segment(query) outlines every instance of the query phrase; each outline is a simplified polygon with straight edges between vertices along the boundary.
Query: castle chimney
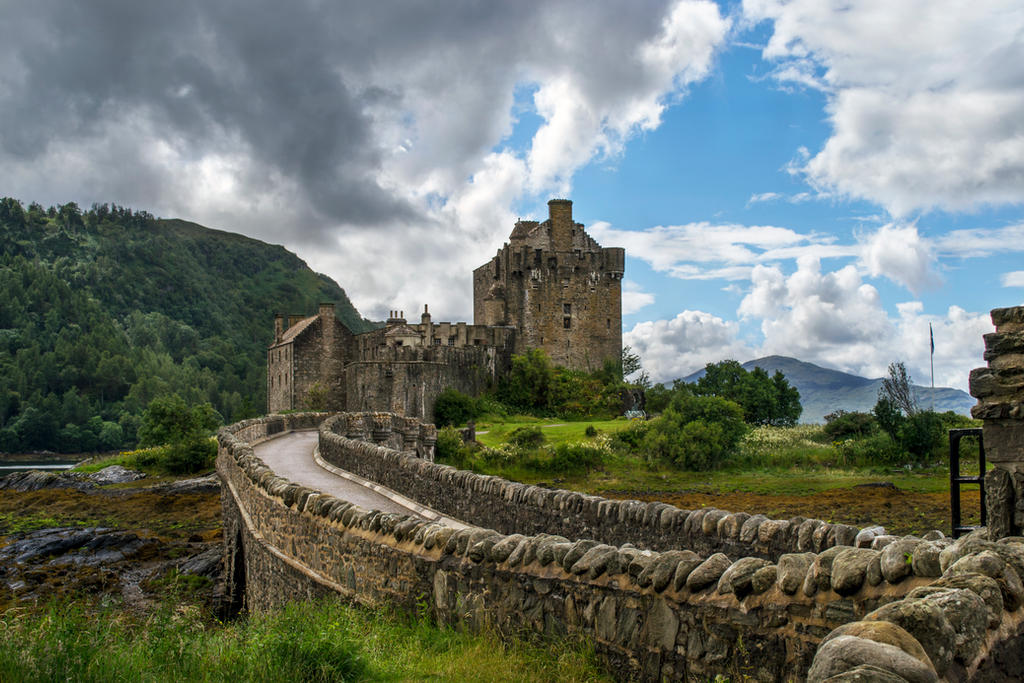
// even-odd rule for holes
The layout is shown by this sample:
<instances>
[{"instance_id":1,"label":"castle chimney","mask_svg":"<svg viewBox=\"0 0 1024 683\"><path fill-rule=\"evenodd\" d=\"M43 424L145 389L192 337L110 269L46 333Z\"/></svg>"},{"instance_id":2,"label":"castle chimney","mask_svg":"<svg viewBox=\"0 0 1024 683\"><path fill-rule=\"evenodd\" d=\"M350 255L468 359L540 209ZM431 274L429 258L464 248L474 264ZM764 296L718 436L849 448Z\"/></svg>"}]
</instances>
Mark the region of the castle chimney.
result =
<instances>
[{"instance_id":1,"label":"castle chimney","mask_svg":"<svg viewBox=\"0 0 1024 683\"><path fill-rule=\"evenodd\" d=\"M428 307L425 303L424 310L421 316L421 323L422 333L424 336L424 344L429 347L433 344L433 334L431 317L429 313Z\"/></svg>"},{"instance_id":2,"label":"castle chimney","mask_svg":"<svg viewBox=\"0 0 1024 683\"><path fill-rule=\"evenodd\" d=\"M567 252L572 250L574 224L572 214L572 201L567 199L553 199L548 202L551 228L551 248L556 252Z\"/></svg>"},{"instance_id":3,"label":"castle chimney","mask_svg":"<svg viewBox=\"0 0 1024 683\"><path fill-rule=\"evenodd\" d=\"M284 315L280 313L276 313L274 317L274 334L275 342L280 341L283 335L284 329Z\"/></svg>"},{"instance_id":4,"label":"castle chimney","mask_svg":"<svg viewBox=\"0 0 1024 683\"><path fill-rule=\"evenodd\" d=\"M335 307L334 303L319 303L319 316L321 323L321 333L324 347L330 354L333 350L335 323Z\"/></svg>"}]
</instances>

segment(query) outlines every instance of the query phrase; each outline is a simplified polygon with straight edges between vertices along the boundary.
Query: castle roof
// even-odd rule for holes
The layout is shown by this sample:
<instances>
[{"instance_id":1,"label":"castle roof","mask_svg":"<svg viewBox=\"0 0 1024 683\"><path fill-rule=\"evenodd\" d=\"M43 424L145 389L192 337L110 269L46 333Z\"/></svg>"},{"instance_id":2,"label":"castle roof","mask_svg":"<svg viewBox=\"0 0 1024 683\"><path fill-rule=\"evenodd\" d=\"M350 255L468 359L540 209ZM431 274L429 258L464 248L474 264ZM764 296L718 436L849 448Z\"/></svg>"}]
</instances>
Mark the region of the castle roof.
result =
<instances>
[{"instance_id":1,"label":"castle roof","mask_svg":"<svg viewBox=\"0 0 1024 683\"><path fill-rule=\"evenodd\" d=\"M385 337L391 337L400 336L404 337L413 336L420 336L420 332L409 325L401 324L389 328L385 333Z\"/></svg>"},{"instance_id":2,"label":"castle roof","mask_svg":"<svg viewBox=\"0 0 1024 683\"><path fill-rule=\"evenodd\" d=\"M314 322L319 318L319 315L315 315L302 320L288 328L283 334L280 343L284 343L293 340L303 332Z\"/></svg>"}]
</instances>

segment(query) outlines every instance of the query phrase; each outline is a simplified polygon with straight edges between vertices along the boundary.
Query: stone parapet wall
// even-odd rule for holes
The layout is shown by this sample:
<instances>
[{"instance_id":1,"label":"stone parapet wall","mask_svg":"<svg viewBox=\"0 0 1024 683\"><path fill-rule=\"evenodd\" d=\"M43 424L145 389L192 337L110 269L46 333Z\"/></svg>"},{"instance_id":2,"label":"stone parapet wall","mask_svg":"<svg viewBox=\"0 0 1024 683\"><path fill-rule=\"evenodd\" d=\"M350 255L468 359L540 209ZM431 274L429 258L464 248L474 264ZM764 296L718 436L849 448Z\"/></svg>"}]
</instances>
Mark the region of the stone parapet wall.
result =
<instances>
[{"instance_id":1,"label":"stone parapet wall","mask_svg":"<svg viewBox=\"0 0 1024 683\"><path fill-rule=\"evenodd\" d=\"M320 427L320 454L329 463L381 484L452 517L481 524L506 533L556 533L569 538L589 538L616 545L631 543L638 547L655 550L689 549L705 555L721 552L733 559L748 556L774 560L786 553L819 552L834 546L870 546L875 536L872 530L861 531L852 526L799 517L788 520L772 520L763 515L706 508L689 511L665 503L607 499L577 492L532 486L429 462L393 447L382 449L366 438L366 431L349 427L352 421L362 424L369 418L360 413L339 415L326 420Z\"/></svg>"},{"instance_id":2,"label":"stone parapet wall","mask_svg":"<svg viewBox=\"0 0 1024 683\"><path fill-rule=\"evenodd\" d=\"M335 592L364 605L387 603L413 610L427 602L438 622L473 629L488 626L511 636L526 631L590 641L622 678L709 680L720 674L738 680L878 680L882 681L1007 680L1024 668L1024 583L1024 537L989 541L985 529L953 542L937 533L933 539L877 537L870 542L876 548L835 546L818 553L783 553L774 561L750 556L732 560L723 553L703 554L681 546L661 552L548 533L501 532L479 526L457 529L411 516L370 511L279 477L255 457L249 439L260 440L280 429L281 415L222 428L218 440L230 596L256 610ZM328 419L325 441L391 465L395 450L332 434L343 415ZM324 415L285 416L286 427L303 429ZM380 424L375 416L362 415L362 427ZM404 455L424 468L436 465Z\"/></svg>"},{"instance_id":3,"label":"stone parapet wall","mask_svg":"<svg viewBox=\"0 0 1024 683\"><path fill-rule=\"evenodd\" d=\"M733 561L720 552L706 556L684 549L658 552L551 534L506 534L476 525L460 530L408 516L370 511L278 477L260 461L239 434L261 434L254 424L222 429L217 469L224 481L225 534L233 592L243 589L249 606L257 610L332 591L366 604L390 603L412 609L426 597L440 623L476 628L486 625L509 635L525 630L589 640L622 677L709 679L717 674L761 680L802 679L822 638L833 629L930 584L936 569L939 547L922 540L887 551L836 546L822 553L784 554L776 564L753 556ZM358 441L371 457L389 449ZM905 551L918 561L905 562Z\"/></svg>"}]
</instances>

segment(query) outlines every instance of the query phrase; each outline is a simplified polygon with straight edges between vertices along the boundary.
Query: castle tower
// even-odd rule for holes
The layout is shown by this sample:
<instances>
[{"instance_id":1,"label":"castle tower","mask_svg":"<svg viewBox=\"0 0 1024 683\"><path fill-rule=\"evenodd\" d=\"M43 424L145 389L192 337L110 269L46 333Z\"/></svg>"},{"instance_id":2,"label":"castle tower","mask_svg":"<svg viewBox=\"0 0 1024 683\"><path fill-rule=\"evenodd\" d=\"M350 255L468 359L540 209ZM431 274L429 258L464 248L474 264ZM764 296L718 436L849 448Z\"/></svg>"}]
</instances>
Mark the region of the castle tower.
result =
<instances>
[{"instance_id":1,"label":"castle tower","mask_svg":"<svg viewBox=\"0 0 1024 683\"><path fill-rule=\"evenodd\" d=\"M541 348L557 364L576 369L593 370L601 367L605 360L619 361L621 354L621 281L624 270L624 249L602 247L586 233L582 224L575 223L572 216L572 201L565 199L549 200L549 219L543 222L518 220L508 240L492 260L474 271L474 323L478 325L510 325L517 328L514 353L521 354L531 348Z\"/></svg>"}]
</instances>

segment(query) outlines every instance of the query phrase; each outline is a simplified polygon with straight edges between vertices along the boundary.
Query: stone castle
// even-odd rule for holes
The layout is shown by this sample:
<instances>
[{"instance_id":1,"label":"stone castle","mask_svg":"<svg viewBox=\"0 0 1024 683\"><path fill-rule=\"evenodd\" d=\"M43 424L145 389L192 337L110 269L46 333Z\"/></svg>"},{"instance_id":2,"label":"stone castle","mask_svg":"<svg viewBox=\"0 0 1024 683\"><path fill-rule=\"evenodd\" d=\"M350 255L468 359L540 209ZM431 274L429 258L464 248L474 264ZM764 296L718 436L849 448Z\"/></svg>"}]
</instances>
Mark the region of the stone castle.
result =
<instances>
[{"instance_id":1,"label":"stone castle","mask_svg":"<svg viewBox=\"0 0 1024 683\"><path fill-rule=\"evenodd\" d=\"M268 412L308 408L348 411L381 411L432 420L434 400L448 387L476 396L492 386L510 367L512 356L534 348L544 350L556 365L590 371L621 357L621 282L626 252L621 248L602 248L572 217L572 202L565 199L550 200L548 221L518 221L508 241L491 260L473 271L474 323L433 322L426 305L418 324L408 322L401 311L393 311L382 328L355 335L334 316L334 304L321 304L313 317L275 315L274 340L268 350Z\"/></svg>"}]
</instances>

